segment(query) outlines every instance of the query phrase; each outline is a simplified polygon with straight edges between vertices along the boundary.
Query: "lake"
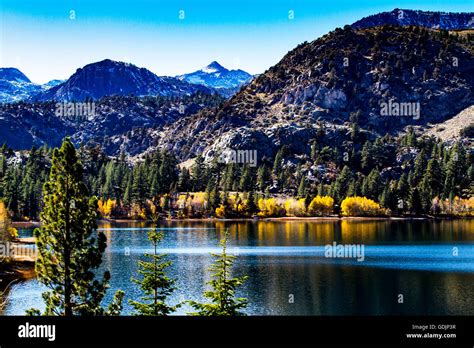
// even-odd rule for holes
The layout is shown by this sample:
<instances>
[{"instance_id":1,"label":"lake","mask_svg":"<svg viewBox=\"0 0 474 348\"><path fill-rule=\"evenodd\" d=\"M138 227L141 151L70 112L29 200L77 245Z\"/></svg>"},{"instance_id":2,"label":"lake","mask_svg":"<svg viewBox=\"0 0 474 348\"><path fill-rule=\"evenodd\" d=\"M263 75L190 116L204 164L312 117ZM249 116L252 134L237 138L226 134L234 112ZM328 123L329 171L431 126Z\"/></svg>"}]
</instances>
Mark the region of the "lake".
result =
<instances>
[{"instance_id":1,"label":"lake","mask_svg":"<svg viewBox=\"0 0 474 348\"><path fill-rule=\"evenodd\" d=\"M414 220L330 220L308 221L180 221L162 222L158 227L164 232L164 239L160 245L160 252L166 253L173 264L169 269L169 276L176 279L176 290L169 300L172 304L185 300L203 300L202 293L210 277L207 269L213 260L209 252L219 252L218 242L225 229L229 230L229 252L238 256L234 269L234 275L248 275L249 279L237 295L248 298L249 304L246 314L254 315L474 315L474 219L436 221ZM146 235L150 225L146 223L102 223L98 226L107 236L108 244L102 265L111 271L111 287L106 300L110 300L115 289L125 290L124 314L131 314L128 298L137 299L140 294L136 284L129 279L137 276L137 261L143 258L144 252L153 252ZM22 315L28 307L43 308L41 294L45 289L35 278L12 285L3 315ZM363 262L354 257L327 257L326 246L335 243L339 245L358 245L363 251ZM31 236L32 229L20 229L20 236ZM192 309L185 305L176 314L185 314Z\"/></svg>"}]
</instances>

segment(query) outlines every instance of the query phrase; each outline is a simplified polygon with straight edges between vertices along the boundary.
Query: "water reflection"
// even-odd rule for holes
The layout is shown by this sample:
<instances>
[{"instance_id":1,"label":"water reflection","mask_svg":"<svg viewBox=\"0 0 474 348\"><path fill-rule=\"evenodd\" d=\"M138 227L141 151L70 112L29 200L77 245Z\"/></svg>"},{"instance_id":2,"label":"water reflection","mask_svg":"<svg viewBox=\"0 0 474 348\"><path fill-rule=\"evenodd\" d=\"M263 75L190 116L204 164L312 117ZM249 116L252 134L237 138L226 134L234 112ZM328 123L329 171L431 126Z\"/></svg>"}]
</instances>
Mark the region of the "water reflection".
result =
<instances>
[{"instance_id":1,"label":"water reflection","mask_svg":"<svg viewBox=\"0 0 474 348\"><path fill-rule=\"evenodd\" d=\"M171 299L172 304L187 299L202 300L202 291L210 276L206 270L212 261L208 251L217 251L216 246L225 229L229 229L231 250L239 254L234 273L249 275L249 280L238 295L249 298L248 314L281 315L337 315L456 314L473 315L474 309L474 220L414 221L394 220L346 220L303 221L187 221L183 222L167 221L160 224L165 236L161 248L174 263L169 274L177 280L177 290ZM101 223L108 240L108 244L103 265L112 272L111 289L108 300L116 288L125 290L127 299L139 297L137 286L129 281L136 276L137 261L143 258L143 253L151 251L146 235L149 223ZM25 309L38 305L43 288L35 279L12 286L5 314L23 314ZM328 259L324 257L324 245L334 243L365 244L365 261L360 263L353 259ZM398 304L398 294L404 294L404 304ZM183 315L191 309L185 306L179 310ZM21 230L20 235L29 235L31 230ZM125 312L130 313L131 308L125 303ZM453 255L453 248L457 248L458 255Z\"/></svg>"}]
</instances>

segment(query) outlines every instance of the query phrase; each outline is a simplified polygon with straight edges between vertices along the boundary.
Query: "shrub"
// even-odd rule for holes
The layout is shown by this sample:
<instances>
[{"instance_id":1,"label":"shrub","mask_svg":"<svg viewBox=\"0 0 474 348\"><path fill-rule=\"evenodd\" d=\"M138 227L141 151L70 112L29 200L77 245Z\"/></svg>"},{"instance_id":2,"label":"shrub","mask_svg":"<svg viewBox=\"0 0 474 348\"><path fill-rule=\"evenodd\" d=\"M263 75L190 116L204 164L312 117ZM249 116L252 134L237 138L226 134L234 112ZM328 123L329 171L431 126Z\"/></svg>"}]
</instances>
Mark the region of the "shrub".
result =
<instances>
[{"instance_id":1,"label":"shrub","mask_svg":"<svg viewBox=\"0 0 474 348\"><path fill-rule=\"evenodd\" d=\"M456 196L451 200L448 199L442 200L437 197L434 198L432 204L432 209L439 212L441 214L449 215L454 216L463 216L474 217L474 197L470 197L469 199L463 199Z\"/></svg>"},{"instance_id":2,"label":"shrub","mask_svg":"<svg viewBox=\"0 0 474 348\"><path fill-rule=\"evenodd\" d=\"M261 197L258 201L258 207L259 211L258 216L265 217L271 217L284 216L285 212L283 207L279 204L278 203L275 198L270 198L266 199Z\"/></svg>"},{"instance_id":3,"label":"shrub","mask_svg":"<svg viewBox=\"0 0 474 348\"><path fill-rule=\"evenodd\" d=\"M216 217L220 218L224 218L225 216L226 211L225 206L221 204L220 206L215 209L215 213Z\"/></svg>"},{"instance_id":4,"label":"shrub","mask_svg":"<svg viewBox=\"0 0 474 348\"><path fill-rule=\"evenodd\" d=\"M110 218L113 210L115 209L116 205L116 200L112 200L110 199L103 201L105 200L100 199L98 202L98 210L101 216L105 218Z\"/></svg>"},{"instance_id":5,"label":"shrub","mask_svg":"<svg viewBox=\"0 0 474 348\"><path fill-rule=\"evenodd\" d=\"M308 214L312 216L323 216L332 214L334 209L334 200L332 197L326 196L316 196L310 203L308 207Z\"/></svg>"},{"instance_id":6,"label":"shrub","mask_svg":"<svg viewBox=\"0 0 474 348\"><path fill-rule=\"evenodd\" d=\"M305 199L303 199L305 198L299 199L290 198L285 201L284 205L285 211L287 216L303 216L306 214Z\"/></svg>"},{"instance_id":7,"label":"shrub","mask_svg":"<svg viewBox=\"0 0 474 348\"><path fill-rule=\"evenodd\" d=\"M347 197L342 201L341 206L341 212L343 216L370 216L385 215L386 211L380 207L378 203L372 200L365 197L360 197L357 196L353 197Z\"/></svg>"}]
</instances>

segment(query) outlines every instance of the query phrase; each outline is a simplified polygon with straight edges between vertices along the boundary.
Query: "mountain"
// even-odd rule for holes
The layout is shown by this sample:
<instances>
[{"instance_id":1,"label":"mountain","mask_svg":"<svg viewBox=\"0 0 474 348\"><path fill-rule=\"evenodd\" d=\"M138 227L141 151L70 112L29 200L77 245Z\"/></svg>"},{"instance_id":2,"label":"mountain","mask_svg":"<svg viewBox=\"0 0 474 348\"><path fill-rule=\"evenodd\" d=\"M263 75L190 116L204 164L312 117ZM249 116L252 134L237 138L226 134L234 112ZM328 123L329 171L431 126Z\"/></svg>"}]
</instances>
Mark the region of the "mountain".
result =
<instances>
[{"instance_id":1,"label":"mountain","mask_svg":"<svg viewBox=\"0 0 474 348\"><path fill-rule=\"evenodd\" d=\"M18 101L29 97L33 94L39 92L42 88L41 86L33 83L19 70L15 68L0 68L0 103L8 103Z\"/></svg>"},{"instance_id":2,"label":"mountain","mask_svg":"<svg viewBox=\"0 0 474 348\"><path fill-rule=\"evenodd\" d=\"M31 83L31 81L19 70L15 68L0 68L0 80L4 80L12 82L25 83Z\"/></svg>"},{"instance_id":3,"label":"mountain","mask_svg":"<svg viewBox=\"0 0 474 348\"><path fill-rule=\"evenodd\" d=\"M18 150L30 149L34 145L39 146L46 144L53 146L58 146L66 135L70 135L75 142L90 145L100 144L108 155L118 155L122 151L131 154L136 154L144 151L154 144L154 137L150 136L165 126L174 122L178 119L195 113L206 107L215 107L223 102L224 98L216 94L210 95L206 93L199 92L191 96L175 97L146 97L114 96L104 97L94 103L93 113L88 110L80 115L57 114L58 103L53 101L30 103L25 102L8 105L0 105L0 142L5 142L11 147Z\"/></svg>"},{"instance_id":4,"label":"mountain","mask_svg":"<svg viewBox=\"0 0 474 348\"><path fill-rule=\"evenodd\" d=\"M351 28L337 29L311 42L304 42L286 54L278 63L243 86L238 93L225 101L220 96L207 94L212 88L173 78L159 77L148 71L129 64L107 60L85 66L63 83L39 93L37 100L51 100L43 103L25 103L0 107L0 140L15 148L45 143L55 145L67 133L77 142L101 144L110 155L123 150L135 154L161 147L174 151L181 161L188 160L200 154L209 159L224 148L257 150L258 158L272 159L283 145L293 159L310 158L312 143L320 147L337 145L339 153L350 151L353 146L362 146L366 140L387 134L397 136L411 126L422 132L429 128L435 132L460 113L458 124L469 118L474 102L474 36L467 31L455 33L416 26L384 25L360 29ZM97 97L96 116L77 121L55 115L55 100L82 100ZM200 73L213 75L225 68L212 64ZM165 96L160 98L136 97L147 94ZM183 105L186 111L179 111Z\"/></svg>"},{"instance_id":5,"label":"mountain","mask_svg":"<svg viewBox=\"0 0 474 348\"><path fill-rule=\"evenodd\" d=\"M50 100L65 101L83 101L87 99L97 100L104 96L121 95L148 96L148 95L177 96L191 95L199 91L209 93L214 93L211 89L204 86L190 84L175 78L169 77L160 77L144 68L140 68L128 63L114 61L107 59L102 61L89 64L77 70L69 79L64 82L36 95L32 99L36 101L46 101Z\"/></svg>"},{"instance_id":6,"label":"mountain","mask_svg":"<svg viewBox=\"0 0 474 348\"><path fill-rule=\"evenodd\" d=\"M64 82L65 82L65 80L53 79L42 85L45 89L49 88L54 87Z\"/></svg>"},{"instance_id":7,"label":"mountain","mask_svg":"<svg viewBox=\"0 0 474 348\"><path fill-rule=\"evenodd\" d=\"M240 88L242 86L248 83L252 79L252 75L242 70L228 70L215 61L210 63L210 64L203 68L194 72L178 76L176 77L179 79L190 83L204 85L216 89L221 95L230 96L236 93Z\"/></svg>"},{"instance_id":8,"label":"mountain","mask_svg":"<svg viewBox=\"0 0 474 348\"><path fill-rule=\"evenodd\" d=\"M386 26L356 30L346 26L344 30L338 29L312 42L301 44L284 56L281 61L256 78L228 101L216 112L203 111L190 117L181 119L160 134L159 146L174 149L183 161L200 154L210 157L225 148L240 149L256 149L260 157L272 158L281 146L286 145L292 156L308 156L311 150L311 142L316 140L319 145L351 142L351 135L365 139L388 133L396 135L408 126L424 126L443 122L470 106L474 103L474 56L473 37L452 35L446 31L432 30L416 27ZM386 114L384 105L396 105L398 109ZM411 113L400 113L401 107L408 111L408 107L413 108Z\"/></svg>"},{"instance_id":9,"label":"mountain","mask_svg":"<svg viewBox=\"0 0 474 348\"><path fill-rule=\"evenodd\" d=\"M474 12L468 13L434 12L403 9L395 9L390 12L384 12L366 17L359 20L352 24L352 28L359 29L385 25L417 26L434 29L455 30L470 29L474 29Z\"/></svg>"},{"instance_id":10,"label":"mountain","mask_svg":"<svg viewBox=\"0 0 474 348\"><path fill-rule=\"evenodd\" d=\"M28 99L39 93L57 85L63 82L62 80L52 80L47 83L42 85L31 82L28 77L16 68L0 68L0 103L10 103Z\"/></svg>"}]
</instances>

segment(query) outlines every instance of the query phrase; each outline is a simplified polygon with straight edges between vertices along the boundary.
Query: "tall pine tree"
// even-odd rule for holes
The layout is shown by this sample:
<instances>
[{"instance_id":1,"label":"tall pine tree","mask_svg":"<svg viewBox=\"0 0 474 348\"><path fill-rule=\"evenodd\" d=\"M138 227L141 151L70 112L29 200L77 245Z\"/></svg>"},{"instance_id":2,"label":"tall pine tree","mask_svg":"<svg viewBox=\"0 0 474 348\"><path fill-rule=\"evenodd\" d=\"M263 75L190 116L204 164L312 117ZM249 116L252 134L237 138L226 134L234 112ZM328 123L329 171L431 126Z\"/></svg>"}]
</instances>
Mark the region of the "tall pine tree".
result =
<instances>
[{"instance_id":1,"label":"tall pine tree","mask_svg":"<svg viewBox=\"0 0 474 348\"><path fill-rule=\"evenodd\" d=\"M123 292L117 292L114 300L107 311L100 306L105 294L110 277L109 271L104 272L102 279L97 279L96 272L102 261L102 255L106 246L106 238L104 234L96 231L97 201L95 197L89 198L83 179L83 170L75 149L70 139L66 137L60 149L54 149L49 179L44 186L44 207L41 217L42 227L34 231L38 253L36 264L36 271L38 280L50 289L42 295L46 304L45 315L60 315L64 316L81 315L95 315L116 314L120 313ZM28 314L39 314L39 310L30 310Z\"/></svg>"}]
</instances>

